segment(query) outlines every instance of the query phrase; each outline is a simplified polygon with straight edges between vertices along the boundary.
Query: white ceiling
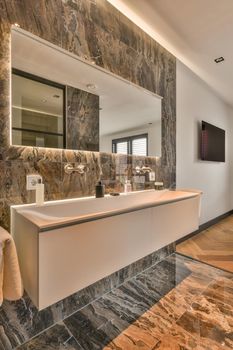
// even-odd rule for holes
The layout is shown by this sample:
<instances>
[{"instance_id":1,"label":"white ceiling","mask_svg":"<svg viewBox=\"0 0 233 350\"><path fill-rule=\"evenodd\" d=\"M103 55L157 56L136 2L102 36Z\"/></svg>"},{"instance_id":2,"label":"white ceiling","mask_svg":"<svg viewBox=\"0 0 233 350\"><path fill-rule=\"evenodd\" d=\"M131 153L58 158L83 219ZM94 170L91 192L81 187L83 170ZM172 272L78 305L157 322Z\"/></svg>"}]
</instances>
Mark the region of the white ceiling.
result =
<instances>
[{"instance_id":1,"label":"white ceiling","mask_svg":"<svg viewBox=\"0 0 233 350\"><path fill-rule=\"evenodd\" d=\"M106 71L103 69L80 59L76 56L37 37L18 28L12 29L12 46L11 50L12 66L13 67L58 83L79 88L100 96L100 135L110 134L137 128L148 127L148 123L154 123L161 119L161 97L154 94ZM35 100L38 106L37 109L43 109L43 99L48 100L44 105L46 113L50 104L50 113L59 114L59 102L53 98L54 92L50 87L48 88L44 85L43 90L38 89L38 84L28 86L25 82L21 83L18 78L17 84L13 89L13 98L16 88L18 92L21 88L20 98L27 94L30 98L27 102L27 108L32 108L29 100ZM88 90L87 84L95 84L95 90ZM54 94L60 94L58 89Z\"/></svg>"},{"instance_id":2,"label":"white ceiling","mask_svg":"<svg viewBox=\"0 0 233 350\"><path fill-rule=\"evenodd\" d=\"M127 16L179 59L189 67L199 76L228 104L233 106L233 0L107 0L111 3ZM215 64L214 59L221 56L225 58L224 63Z\"/></svg>"}]
</instances>

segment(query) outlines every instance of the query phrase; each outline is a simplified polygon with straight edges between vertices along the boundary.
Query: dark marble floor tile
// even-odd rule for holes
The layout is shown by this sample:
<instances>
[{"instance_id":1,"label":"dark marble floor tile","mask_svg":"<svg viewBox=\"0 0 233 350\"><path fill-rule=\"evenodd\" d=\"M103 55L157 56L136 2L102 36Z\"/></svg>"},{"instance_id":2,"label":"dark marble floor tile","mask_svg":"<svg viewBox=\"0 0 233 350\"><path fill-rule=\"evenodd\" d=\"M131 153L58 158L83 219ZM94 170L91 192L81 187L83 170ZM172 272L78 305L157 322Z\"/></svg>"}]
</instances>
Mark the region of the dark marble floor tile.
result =
<instances>
[{"instance_id":1,"label":"dark marble floor tile","mask_svg":"<svg viewBox=\"0 0 233 350\"><path fill-rule=\"evenodd\" d=\"M13 348L23 343L47 328L54 324L54 320L56 316L50 307L39 312L38 311L31 301L29 297L25 294L23 298L16 302L4 301L0 309L0 322L1 326L0 339L6 340L10 343Z\"/></svg>"},{"instance_id":2,"label":"dark marble floor tile","mask_svg":"<svg viewBox=\"0 0 233 350\"><path fill-rule=\"evenodd\" d=\"M180 319L185 312L190 309L193 302L207 287L211 280L206 277L205 284L203 279L191 274L190 274L180 282L181 275L179 271L178 276L179 276L178 280L180 283L168 293L157 303L150 307L145 313L140 316L132 323L120 334L115 338L104 348L105 350L116 349L135 349L139 348L146 349L187 349L205 349L200 347L199 337L190 333L186 330L176 324L176 321ZM187 272L181 263L183 259L178 257L179 262L178 265L181 264L181 268L177 268L185 272L185 276ZM175 256L171 258L167 258L166 260L175 260ZM205 342L207 346L209 342ZM213 341L211 344L214 345Z\"/></svg>"},{"instance_id":3,"label":"dark marble floor tile","mask_svg":"<svg viewBox=\"0 0 233 350\"><path fill-rule=\"evenodd\" d=\"M62 324L58 324L53 327L42 333L28 342L18 348L20 350L54 350L52 349L61 350L81 350L83 349L69 332L66 327Z\"/></svg>"},{"instance_id":4,"label":"dark marble floor tile","mask_svg":"<svg viewBox=\"0 0 233 350\"><path fill-rule=\"evenodd\" d=\"M126 281L126 280L131 278L145 270L156 264L170 255L175 252L175 246L172 244L170 244L149 255L116 272L112 280L112 287L115 287L121 284Z\"/></svg>"},{"instance_id":5,"label":"dark marble floor tile","mask_svg":"<svg viewBox=\"0 0 233 350\"><path fill-rule=\"evenodd\" d=\"M151 257L142 259L119 272L113 274L108 277L103 279L44 310L39 312L34 306L25 292L24 298L16 302L11 302L5 301L0 309L0 323L2 326L0 330L0 342L4 343L8 342L11 346L13 348L27 341L47 328L60 321L102 296L118 286L127 279L131 278L151 264ZM142 304L137 306L131 315L125 314L125 320L134 320L148 308L148 303L140 303ZM115 323L119 314L117 303L120 299L115 301L116 307L112 313L111 319L115 317ZM106 310L111 302L112 301L99 299L104 303L100 306ZM168 251L165 247L158 253L163 255ZM135 301L131 298L131 304L126 308L126 312ZM123 301L125 297L122 289L122 299ZM131 297L128 294L127 299ZM110 315L107 319L107 322L110 318ZM117 298L113 295L114 300ZM132 292L130 288L128 292ZM109 307L109 312L112 310ZM119 311L121 308L119 304ZM15 203L18 203L16 199Z\"/></svg>"},{"instance_id":6,"label":"dark marble floor tile","mask_svg":"<svg viewBox=\"0 0 233 350\"><path fill-rule=\"evenodd\" d=\"M127 322L116 315L108 305L105 305L101 297L101 299L92 303L68 318L64 322L67 327L78 341L84 349L90 350L93 349L102 349L102 347L108 343L130 325Z\"/></svg>"},{"instance_id":7,"label":"dark marble floor tile","mask_svg":"<svg viewBox=\"0 0 233 350\"><path fill-rule=\"evenodd\" d=\"M146 311L148 307L144 300L135 300L133 295L126 287L121 287L107 294L102 298L100 302L103 303L104 307L110 309L113 313L115 318L119 317L125 321L129 323L133 322L141 315Z\"/></svg>"},{"instance_id":8,"label":"dark marble floor tile","mask_svg":"<svg viewBox=\"0 0 233 350\"><path fill-rule=\"evenodd\" d=\"M135 277L135 283L137 286L137 290L141 289L141 293L144 293L147 297L148 302L153 304L154 302L158 301L166 294L186 278L191 274L190 270L186 267L184 263L182 264L177 263L175 255L165 259L142 273Z\"/></svg>"},{"instance_id":9,"label":"dark marble floor tile","mask_svg":"<svg viewBox=\"0 0 233 350\"><path fill-rule=\"evenodd\" d=\"M136 321L149 307L145 296L144 300L142 294L136 292L134 283L131 285L127 282L118 288L112 291L90 305L84 308L64 321L71 332L80 343L84 349L101 349L110 342L122 332L129 327L131 323Z\"/></svg>"},{"instance_id":10,"label":"dark marble floor tile","mask_svg":"<svg viewBox=\"0 0 233 350\"><path fill-rule=\"evenodd\" d=\"M166 258L172 254L175 253L176 247L175 248L175 243L172 243L164 247L157 252L157 254L155 253L152 254L152 265L153 265Z\"/></svg>"},{"instance_id":11,"label":"dark marble floor tile","mask_svg":"<svg viewBox=\"0 0 233 350\"><path fill-rule=\"evenodd\" d=\"M177 254L173 254L160 262L126 281L117 288L110 290L119 276L112 276L89 287L47 309L38 312L26 295L19 302L5 302L0 309L0 349L11 350L38 334L47 328L67 317L64 321L65 329L63 324L55 327L62 327L60 332L54 327L46 331L37 337L20 347L20 349L85 349L89 350L103 349L107 350L142 349L165 349L171 343L172 347L166 349L179 349L212 350L233 348L233 275ZM68 332L72 334L73 338L66 337ZM80 310L70 316L73 311ZM126 271L125 277L131 271ZM85 306L88 302L92 303Z\"/></svg>"},{"instance_id":12,"label":"dark marble floor tile","mask_svg":"<svg viewBox=\"0 0 233 350\"><path fill-rule=\"evenodd\" d=\"M13 349L12 344L9 339L9 334L6 334L3 326L1 324L0 326L0 350L9 350Z\"/></svg>"},{"instance_id":13,"label":"dark marble floor tile","mask_svg":"<svg viewBox=\"0 0 233 350\"><path fill-rule=\"evenodd\" d=\"M157 302L185 278L191 274L184 264L176 268L175 258L171 259L167 258L156 265L152 267L108 293L98 300L66 319L64 322L74 336L80 343L84 349L100 349L108 344L122 332L125 333L123 337L127 337L128 332L139 333L137 341L145 347L156 345L161 334L164 334L167 328L172 326L173 320L168 313L165 307L161 304L156 307ZM160 323L160 327L156 326Z\"/></svg>"},{"instance_id":14,"label":"dark marble floor tile","mask_svg":"<svg viewBox=\"0 0 233 350\"><path fill-rule=\"evenodd\" d=\"M16 302L4 301L4 302L0 309L0 344L7 341L11 345L11 349L23 343L57 322L59 322L84 306L88 304L105 293L110 290L110 278L106 278L88 287L41 311L38 311L29 298L26 293L22 299Z\"/></svg>"}]
</instances>

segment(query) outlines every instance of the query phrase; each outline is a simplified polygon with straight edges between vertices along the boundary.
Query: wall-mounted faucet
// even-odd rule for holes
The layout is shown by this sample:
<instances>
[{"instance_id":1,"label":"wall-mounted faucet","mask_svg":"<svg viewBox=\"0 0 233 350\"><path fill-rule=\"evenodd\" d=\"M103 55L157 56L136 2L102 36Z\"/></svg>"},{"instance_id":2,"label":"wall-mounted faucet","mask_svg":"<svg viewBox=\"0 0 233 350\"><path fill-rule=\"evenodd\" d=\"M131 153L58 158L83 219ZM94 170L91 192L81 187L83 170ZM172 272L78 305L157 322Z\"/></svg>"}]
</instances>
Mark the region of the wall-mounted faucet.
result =
<instances>
[{"instance_id":1,"label":"wall-mounted faucet","mask_svg":"<svg viewBox=\"0 0 233 350\"><path fill-rule=\"evenodd\" d=\"M87 172L88 171L88 167L86 165L80 164L76 166L73 166L73 165L69 163L64 166L64 170L66 174L70 175L75 172L79 174L83 174Z\"/></svg>"},{"instance_id":2,"label":"wall-mounted faucet","mask_svg":"<svg viewBox=\"0 0 233 350\"><path fill-rule=\"evenodd\" d=\"M143 166L139 167L141 166L136 166L135 169L136 174L144 174L152 172L152 169L150 167L146 166Z\"/></svg>"}]
</instances>

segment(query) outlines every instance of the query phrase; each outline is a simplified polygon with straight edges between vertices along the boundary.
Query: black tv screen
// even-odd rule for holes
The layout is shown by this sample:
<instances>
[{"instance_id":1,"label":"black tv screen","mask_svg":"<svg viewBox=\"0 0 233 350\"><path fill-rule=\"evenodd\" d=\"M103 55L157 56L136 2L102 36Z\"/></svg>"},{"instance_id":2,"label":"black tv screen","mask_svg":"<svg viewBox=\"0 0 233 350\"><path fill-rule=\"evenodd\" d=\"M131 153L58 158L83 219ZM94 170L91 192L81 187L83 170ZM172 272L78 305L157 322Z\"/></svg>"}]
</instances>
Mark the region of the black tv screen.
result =
<instances>
[{"instance_id":1,"label":"black tv screen","mask_svg":"<svg viewBox=\"0 0 233 350\"><path fill-rule=\"evenodd\" d=\"M222 129L215 126L204 121L202 121L201 140L201 159L204 160L208 161L225 162L225 130Z\"/></svg>"}]
</instances>

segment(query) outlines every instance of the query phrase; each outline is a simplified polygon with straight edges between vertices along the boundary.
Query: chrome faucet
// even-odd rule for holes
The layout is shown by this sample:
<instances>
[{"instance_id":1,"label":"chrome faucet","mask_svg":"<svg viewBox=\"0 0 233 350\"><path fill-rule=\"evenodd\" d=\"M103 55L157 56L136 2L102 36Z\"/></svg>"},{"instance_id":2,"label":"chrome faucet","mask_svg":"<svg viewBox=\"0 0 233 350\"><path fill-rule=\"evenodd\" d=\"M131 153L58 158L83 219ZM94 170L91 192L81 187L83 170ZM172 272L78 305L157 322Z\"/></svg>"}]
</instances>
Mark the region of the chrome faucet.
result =
<instances>
[{"instance_id":1,"label":"chrome faucet","mask_svg":"<svg viewBox=\"0 0 233 350\"><path fill-rule=\"evenodd\" d=\"M70 175L75 172L79 174L83 174L88 171L88 169L86 165L80 164L76 166L73 166L73 165L69 163L64 166L64 170L66 174Z\"/></svg>"},{"instance_id":2,"label":"chrome faucet","mask_svg":"<svg viewBox=\"0 0 233 350\"><path fill-rule=\"evenodd\" d=\"M143 166L139 167L141 166L136 166L135 169L136 174L144 174L152 172L152 169L150 167L146 166Z\"/></svg>"}]
</instances>

